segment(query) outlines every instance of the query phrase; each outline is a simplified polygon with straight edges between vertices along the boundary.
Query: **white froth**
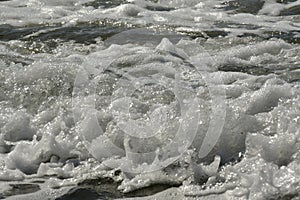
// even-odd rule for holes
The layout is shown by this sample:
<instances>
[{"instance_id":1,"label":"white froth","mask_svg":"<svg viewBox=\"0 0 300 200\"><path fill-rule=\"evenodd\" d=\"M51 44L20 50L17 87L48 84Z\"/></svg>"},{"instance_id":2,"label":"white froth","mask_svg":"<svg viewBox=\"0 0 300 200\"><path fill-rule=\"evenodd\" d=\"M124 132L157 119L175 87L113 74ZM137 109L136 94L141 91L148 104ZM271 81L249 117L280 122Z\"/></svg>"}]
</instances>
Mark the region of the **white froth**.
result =
<instances>
[{"instance_id":1,"label":"white froth","mask_svg":"<svg viewBox=\"0 0 300 200\"><path fill-rule=\"evenodd\" d=\"M0 23L13 26L54 26L61 24L64 28L106 20L137 26L165 27L179 32L207 36L211 30L228 32L228 36L205 39L193 39L179 36L172 31L140 28L116 34L105 41L98 37L96 44L83 45L72 42L62 42L51 52L44 53L30 52L23 41L0 42L0 170L1 192L9 189L9 183L23 183L42 179L46 182L39 184L42 190L19 198L37 199L46 194L54 198L66 193L68 189L87 179L110 178L119 183L119 190L126 193L153 185L183 185L143 199L179 199L183 198L210 199L263 199L296 196L299 191L300 178L300 146L299 133L300 122L299 45L288 43L280 39L261 40L256 38L236 36L248 33L264 36L265 32L292 31L299 30L299 16L277 16L285 10L299 6L300 0L285 5L267 0L257 15L246 13L237 13L220 9L222 1L161 0L157 3L140 0L130 1L112 8L82 6L88 0L46 1L25 1L13 0L0 2ZM29 34L26 39L57 30L52 27ZM231 25L222 28L222 23Z\"/></svg>"}]
</instances>

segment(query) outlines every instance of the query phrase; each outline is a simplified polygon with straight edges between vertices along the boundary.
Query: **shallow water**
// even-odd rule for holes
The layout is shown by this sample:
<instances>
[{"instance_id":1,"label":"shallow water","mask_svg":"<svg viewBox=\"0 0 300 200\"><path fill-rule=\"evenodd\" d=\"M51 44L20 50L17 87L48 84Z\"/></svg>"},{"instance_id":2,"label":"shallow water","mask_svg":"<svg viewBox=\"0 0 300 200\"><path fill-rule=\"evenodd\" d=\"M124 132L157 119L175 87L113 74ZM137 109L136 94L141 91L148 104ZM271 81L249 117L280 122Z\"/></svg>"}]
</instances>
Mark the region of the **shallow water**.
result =
<instances>
[{"instance_id":1,"label":"shallow water","mask_svg":"<svg viewBox=\"0 0 300 200\"><path fill-rule=\"evenodd\" d=\"M119 198L154 199L298 199L300 190L300 67L300 0L294 0L236 0L231 1L215 0L125 0L111 1L71 0L63 1L11 0L0 2L0 198L17 199L40 199L46 196L50 199L112 199Z\"/></svg>"}]
</instances>

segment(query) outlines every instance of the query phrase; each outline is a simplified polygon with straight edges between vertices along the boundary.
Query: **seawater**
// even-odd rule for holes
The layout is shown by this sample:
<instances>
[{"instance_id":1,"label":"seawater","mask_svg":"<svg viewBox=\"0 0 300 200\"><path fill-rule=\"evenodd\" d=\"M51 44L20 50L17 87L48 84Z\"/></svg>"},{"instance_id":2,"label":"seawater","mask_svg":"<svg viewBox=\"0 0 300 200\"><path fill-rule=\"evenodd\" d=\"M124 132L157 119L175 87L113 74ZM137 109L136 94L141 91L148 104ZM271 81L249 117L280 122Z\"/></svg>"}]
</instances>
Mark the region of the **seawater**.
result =
<instances>
[{"instance_id":1,"label":"seawater","mask_svg":"<svg viewBox=\"0 0 300 200\"><path fill-rule=\"evenodd\" d=\"M115 1L87 0L48 1L42 0L9 0L0 2L0 194L0 198L15 199L62 199L74 198L105 199L125 198L152 199L298 199L300 190L300 67L300 0L212 0L119 0Z\"/></svg>"}]
</instances>

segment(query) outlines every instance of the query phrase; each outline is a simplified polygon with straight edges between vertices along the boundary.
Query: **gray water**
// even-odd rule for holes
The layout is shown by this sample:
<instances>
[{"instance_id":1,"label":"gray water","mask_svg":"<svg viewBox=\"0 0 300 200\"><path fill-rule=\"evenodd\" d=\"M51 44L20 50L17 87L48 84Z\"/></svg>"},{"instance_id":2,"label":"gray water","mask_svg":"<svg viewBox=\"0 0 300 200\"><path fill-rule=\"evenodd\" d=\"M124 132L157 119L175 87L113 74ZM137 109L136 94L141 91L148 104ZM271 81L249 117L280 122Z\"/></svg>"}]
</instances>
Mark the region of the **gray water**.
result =
<instances>
[{"instance_id":1,"label":"gray water","mask_svg":"<svg viewBox=\"0 0 300 200\"><path fill-rule=\"evenodd\" d=\"M300 103L300 0L238 0L234 1L212 0L118 0L114 1L84 0L51 1L41 0L9 0L0 2L0 198L23 199L42 199L45 195L50 199L107 199L141 197L164 199L169 191L173 191L170 199L190 198L204 199L299 199L300 172Z\"/></svg>"}]
</instances>

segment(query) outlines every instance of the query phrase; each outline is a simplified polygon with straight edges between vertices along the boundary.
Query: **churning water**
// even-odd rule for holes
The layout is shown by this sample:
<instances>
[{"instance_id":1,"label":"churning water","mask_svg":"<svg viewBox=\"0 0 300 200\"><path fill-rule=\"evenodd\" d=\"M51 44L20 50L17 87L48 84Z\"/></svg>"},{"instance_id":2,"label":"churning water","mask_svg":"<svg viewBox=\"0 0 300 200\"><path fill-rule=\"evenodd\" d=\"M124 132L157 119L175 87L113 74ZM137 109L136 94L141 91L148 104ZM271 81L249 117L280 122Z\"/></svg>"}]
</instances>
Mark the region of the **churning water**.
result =
<instances>
[{"instance_id":1,"label":"churning water","mask_svg":"<svg viewBox=\"0 0 300 200\"><path fill-rule=\"evenodd\" d=\"M119 198L159 199L300 199L300 0L106 0L51 0L1 0L0 6L0 198L15 199L111 199Z\"/></svg>"}]
</instances>

